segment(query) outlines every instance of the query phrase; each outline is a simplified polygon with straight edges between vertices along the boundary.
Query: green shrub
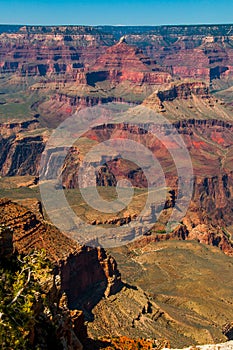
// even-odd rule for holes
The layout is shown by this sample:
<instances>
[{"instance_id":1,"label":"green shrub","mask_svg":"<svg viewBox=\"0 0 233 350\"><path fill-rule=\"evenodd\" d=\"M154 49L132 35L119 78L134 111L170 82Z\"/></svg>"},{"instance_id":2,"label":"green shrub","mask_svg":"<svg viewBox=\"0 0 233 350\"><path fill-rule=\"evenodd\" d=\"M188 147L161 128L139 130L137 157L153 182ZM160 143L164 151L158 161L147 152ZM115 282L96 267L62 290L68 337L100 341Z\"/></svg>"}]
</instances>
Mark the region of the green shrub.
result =
<instances>
[{"instance_id":1,"label":"green shrub","mask_svg":"<svg viewBox=\"0 0 233 350\"><path fill-rule=\"evenodd\" d=\"M0 265L0 349L5 350L30 349L29 338L36 322L35 317L34 306L38 298L46 298L44 291L48 278L53 273L46 258L44 251L36 251L23 257L17 256L16 255L8 259L1 260ZM46 299L42 302L46 303Z\"/></svg>"}]
</instances>

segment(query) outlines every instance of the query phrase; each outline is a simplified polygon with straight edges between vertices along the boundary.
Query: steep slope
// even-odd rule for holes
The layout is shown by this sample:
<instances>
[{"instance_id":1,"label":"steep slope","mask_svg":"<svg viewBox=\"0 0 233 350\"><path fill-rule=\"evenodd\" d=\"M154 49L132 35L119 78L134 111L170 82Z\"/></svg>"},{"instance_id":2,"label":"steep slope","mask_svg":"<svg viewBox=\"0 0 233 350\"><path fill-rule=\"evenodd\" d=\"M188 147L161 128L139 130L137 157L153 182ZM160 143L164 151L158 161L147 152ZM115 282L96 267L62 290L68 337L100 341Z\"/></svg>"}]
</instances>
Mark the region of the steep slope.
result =
<instances>
[{"instance_id":1,"label":"steep slope","mask_svg":"<svg viewBox=\"0 0 233 350\"><path fill-rule=\"evenodd\" d=\"M91 248L79 246L78 244L67 237L54 227L47 223L37 219L36 215L31 212L26 208L21 206L6 199L0 199L0 219L1 223L12 228L13 232L13 245L18 252L24 254L36 249L45 249L47 255L50 260L57 265L61 275L61 289L66 292L70 303L74 302L77 298L89 291L90 301L93 297L94 302L105 294L107 296L117 291L121 286L120 274L117 268L115 260L108 256L104 250L100 248ZM100 292L93 294L98 286Z\"/></svg>"},{"instance_id":2,"label":"steep slope","mask_svg":"<svg viewBox=\"0 0 233 350\"><path fill-rule=\"evenodd\" d=\"M171 75L163 68L157 65L156 62L147 57L142 53L144 52L136 47L128 45L123 38L119 43L107 49L105 53L97 58L95 65L93 67L94 72L88 74L87 81L89 84L93 84L99 80L109 79L114 82L120 82L125 80L129 80L133 83L140 84L144 83L151 84L162 84L171 81Z\"/></svg>"},{"instance_id":3,"label":"steep slope","mask_svg":"<svg viewBox=\"0 0 233 350\"><path fill-rule=\"evenodd\" d=\"M232 321L232 288L231 284L232 268L232 258L226 256L215 248L208 247L196 242L165 241L158 243L151 243L140 246L132 244L125 247L114 248L110 251L117 259L122 272L122 278L129 284L133 283L144 290L143 297L139 298L134 290L121 292L109 302L101 301L93 311L96 315L94 322L94 327L104 334L115 333L119 335L124 331L131 332L136 335L141 333L140 325L145 327L148 336L152 334L151 326L156 337L165 337L170 340L172 346L181 347L193 344L215 343L227 340L223 333L223 325ZM112 315L109 310L113 310L112 320L116 317L113 328L111 320L107 319L104 314ZM104 328L100 321L101 316L104 320ZM139 310L141 304L141 313ZM142 301L144 297L144 305Z\"/></svg>"},{"instance_id":4,"label":"steep slope","mask_svg":"<svg viewBox=\"0 0 233 350\"><path fill-rule=\"evenodd\" d=\"M0 250L0 264L1 274L0 281L1 307L0 342L1 349L18 348L26 349L31 348L42 348L46 350L54 348L71 348L79 350L83 349L80 339L85 342L87 336L87 332L82 311L78 310L74 310L70 311L67 306L67 299L65 295L61 290L60 279L59 275L55 275L47 258L44 252L37 250L20 256L13 250L12 239L12 230L0 224L0 246L6 248L4 251ZM11 250L8 248L11 240Z\"/></svg>"},{"instance_id":5,"label":"steep slope","mask_svg":"<svg viewBox=\"0 0 233 350\"><path fill-rule=\"evenodd\" d=\"M173 241L154 245L138 246L112 250L119 261L124 273L124 279L130 283L133 281L144 289L147 284L146 293L142 290L127 284L120 291L120 281L115 262L112 258L108 259L103 250L75 247L75 244L52 227L39 222L34 215L24 208L7 200L2 200L0 208L0 219L6 226L11 225L14 233L13 238L15 247L22 253L26 253L32 249L43 247L52 261L57 260L56 264L61 275L61 290L66 291L70 305L82 306L89 321L88 330L90 337L103 336L119 336L160 338L169 340L173 346L181 346L197 343L222 341L227 339L222 332L223 323L230 323L232 313L230 301L230 294L232 290L229 280L231 274L232 262L224 255L215 250L194 243L178 244ZM172 254L177 255L178 250L181 256L176 261L179 266L175 275L168 258L173 260ZM221 270L222 287L220 290L216 281L217 269ZM177 289L174 289L173 278L177 280L177 272L180 277L175 284ZM104 292L108 298L100 300ZM186 264L181 260L186 259L186 255L189 257ZM203 279L200 280L200 274L203 268ZM155 270L155 260L160 271ZM190 296L188 291L192 291L196 296ZM105 284L106 276L109 276L107 285ZM203 259L204 254L206 260L203 266ZM204 300L205 308L201 305ZM206 280L207 270L209 276ZM112 296L118 290L117 294ZM150 280L149 284L146 279Z\"/></svg>"},{"instance_id":6,"label":"steep slope","mask_svg":"<svg viewBox=\"0 0 233 350\"><path fill-rule=\"evenodd\" d=\"M201 81L195 81L183 80L185 81L171 83L170 85L164 86L156 91L146 99L144 100L143 105L154 110L158 113L162 113L162 115L172 121L180 121L184 119L196 119L200 120L215 119L219 120L232 121L232 113L223 100L216 99L213 95L210 94L209 85Z\"/></svg>"}]
</instances>

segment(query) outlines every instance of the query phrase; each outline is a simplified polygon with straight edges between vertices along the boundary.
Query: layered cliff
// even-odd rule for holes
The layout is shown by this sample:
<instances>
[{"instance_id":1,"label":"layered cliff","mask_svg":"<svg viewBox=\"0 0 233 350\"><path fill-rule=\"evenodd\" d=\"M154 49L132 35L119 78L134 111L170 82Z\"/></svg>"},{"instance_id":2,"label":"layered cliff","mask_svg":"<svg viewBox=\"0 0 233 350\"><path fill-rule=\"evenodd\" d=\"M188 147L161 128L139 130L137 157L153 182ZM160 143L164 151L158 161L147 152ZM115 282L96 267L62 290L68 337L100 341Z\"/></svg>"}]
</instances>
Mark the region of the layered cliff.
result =
<instances>
[{"instance_id":1,"label":"layered cliff","mask_svg":"<svg viewBox=\"0 0 233 350\"><path fill-rule=\"evenodd\" d=\"M90 291L94 291L98 286L99 292L97 298L101 298L104 295L108 296L118 291L121 286L120 274L115 261L112 257L108 256L104 250L100 248L95 248L82 247L63 234L56 228L45 222L38 220L36 216L26 208L21 206L6 199L0 200L0 217L1 223L12 228L13 232L13 244L15 249L20 253L25 254L31 250L44 248L48 257L57 267L60 272L61 278L61 289L67 293L69 302L72 303L82 296L88 291L90 292L90 299L95 296Z\"/></svg>"},{"instance_id":2,"label":"layered cliff","mask_svg":"<svg viewBox=\"0 0 233 350\"><path fill-rule=\"evenodd\" d=\"M140 103L151 94L155 86L161 85L178 79L197 79L209 82L215 87L223 84L228 85L232 82L233 60L231 28L227 26L179 27L120 28L107 27L58 27L3 27L0 37L0 52L1 56L0 71L3 76L9 78L10 84L14 85L15 81L31 85L32 91L37 91L51 98L50 102L41 103L41 112L50 127L55 125L50 119L62 120L79 108L114 101L123 101ZM208 114L208 106L201 106ZM213 100L209 104L215 104Z\"/></svg>"},{"instance_id":3,"label":"layered cliff","mask_svg":"<svg viewBox=\"0 0 233 350\"><path fill-rule=\"evenodd\" d=\"M0 280L1 292L1 319L0 332L1 330L0 344L3 349L19 347L24 348L39 347L43 349L48 350L55 346L64 349L73 348L79 350L84 349L79 340L85 341L87 337L87 332L82 311L76 310L69 311L67 303L67 298L61 289L60 276L54 273L47 259L46 255L43 251L35 250L24 254L19 257L12 244L13 231L6 226L0 224L0 230L1 234L0 239L1 244L0 257L0 262L1 276ZM14 313L17 308L17 314Z\"/></svg>"},{"instance_id":4,"label":"layered cliff","mask_svg":"<svg viewBox=\"0 0 233 350\"><path fill-rule=\"evenodd\" d=\"M63 330L71 341L67 346L75 347L75 337L70 329L79 323L83 326L83 315L67 309L81 307L89 321L89 332L92 336L169 337L173 346L222 341L231 338L232 306L232 287L230 278L232 270L232 207L233 181L232 92L230 88L217 96L212 93L214 88L228 87L232 85L233 59L231 26L199 26L131 28L125 27L27 27L0 27L0 64L1 84L0 105L0 176L32 175L30 180L15 178L15 185L6 190L11 180L0 179L0 187L6 192L27 207L5 200L0 201L0 220L5 226L11 226L13 230L13 247L25 255L31 250L44 248L61 278L59 292L66 292L69 301L61 300L68 316L65 327L60 327L60 337L64 336ZM156 218L155 210L151 207L146 218L148 222L158 219L154 228L132 245L113 252L120 264L126 283L122 288L121 277L114 258L101 248L82 247L45 221L40 202L26 199L26 194L38 196L37 180L40 158L50 133L47 128L54 128L70 115L81 108L109 102L125 102L142 103L170 122L185 142L193 163L194 189L191 202L187 213L176 230L169 234L165 233L166 221L176 204L178 180L174 161L169 153L168 148L179 149L173 142L163 145L158 138L147 133L143 124L143 109L138 106L134 109L142 122L140 127L123 123L103 125L91 130L69 150L65 163L61 164L59 153L66 152L66 148L51 148L45 157L44 170L50 180L58 167L57 174L62 176L62 186L73 210L90 224L108 227L122 226L134 220L145 203L147 181L140 167L120 158L118 153L111 162L104 156L91 160L89 166L96 166L99 160L105 161L95 175L99 193L107 198L115 198L117 181L127 178L135 189L134 202L120 214L108 215L97 213L83 202L78 209L74 198L81 195L77 190L79 168L87 151L97 144L109 139L120 138L140 142L153 153L165 172L168 191L164 209L160 218ZM12 245L9 239L10 231L0 231L0 254L11 255ZM161 178L154 177L154 186L161 186ZM152 345L142 341L134 344L148 346ZM132 285L140 285L146 292ZM144 159L139 151L137 157ZM154 129L160 131L160 124Z\"/></svg>"},{"instance_id":5,"label":"layered cliff","mask_svg":"<svg viewBox=\"0 0 233 350\"><path fill-rule=\"evenodd\" d=\"M43 135L33 136L18 137L15 135L13 135L9 137L0 137L1 152L0 159L0 164L1 170L0 172L1 176L25 175L27 174L34 175L38 174L41 153L44 151L45 143Z\"/></svg>"},{"instance_id":6,"label":"layered cliff","mask_svg":"<svg viewBox=\"0 0 233 350\"><path fill-rule=\"evenodd\" d=\"M23 75L35 75L44 76L53 74L66 75L75 80L77 69L94 62L104 52L103 47L113 45L123 36L129 44L139 46L151 59L155 60L175 77L201 78L210 81L221 78L226 80L232 78L232 31L231 26L196 26L128 27L102 27L62 26L46 27L38 26L12 27L2 26L1 35L2 50L1 71L5 73L10 72L18 72Z\"/></svg>"},{"instance_id":7,"label":"layered cliff","mask_svg":"<svg viewBox=\"0 0 233 350\"><path fill-rule=\"evenodd\" d=\"M83 67L84 60L80 57L87 47L90 48L87 57L91 60L95 59L96 54L94 48L99 46L110 45L114 42L111 35L101 33L93 28L79 26L69 27L53 27L49 28L43 27L28 27L24 26L16 33L10 33L4 32L0 34L1 50L1 55L0 70L2 74L11 73L16 73L22 76L50 76L59 75L65 79L64 74L66 74L71 80L75 80L75 72L77 75L77 69Z\"/></svg>"},{"instance_id":8,"label":"layered cliff","mask_svg":"<svg viewBox=\"0 0 233 350\"><path fill-rule=\"evenodd\" d=\"M193 81L185 80L181 82L177 81L157 89L143 101L143 105L154 110L158 113L162 113L162 115L172 121L179 121L185 119L205 119L203 120L212 119L230 121L232 120L231 110L226 105L222 99L215 98L210 92L209 85L201 81Z\"/></svg>"},{"instance_id":9,"label":"layered cliff","mask_svg":"<svg viewBox=\"0 0 233 350\"><path fill-rule=\"evenodd\" d=\"M178 132L183 136L193 161L194 181L194 190L191 203L185 223L190 232L198 225L208 225L198 227L199 236L193 233L194 237L206 243L217 245L225 251L231 250L228 240L224 235L226 242L222 241L223 238L218 238L219 228L232 225L231 207L232 203L232 167L231 163L232 155L231 150L233 143L231 131L232 127L229 122L214 120L192 120L178 121L174 125ZM68 189L78 188L78 176L79 166L83 159L82 146L87 147L87 139L90 146L111 138L119 137L140 142L153 151L156 157L162 165L164 170L167 174L166 178L167 184L174 192L176 197L177 181L173 160L165 148L156 138L149 135L141 128L127 127L123 124L109 125L89 131L87 138L78 145L71 148L63 166L59 161L59 150L51 150L47 157L44 171L49 175L58 166L58 174L62 173L63 186ZM39 160L45 141L39 136L28 138L17 138L12 136L2 139L2 175L22 175L27 174L38 175ZM138 167L126 161L116 158L102 166L95 178L98 186L115 186L119 180L125 177L129 179L136 188L147 188L147 182L142 170ZM136 208L133 212L133 204L131 209L125 211L122 216L103 217L97 217L87 211L87 220L94 224L114 224L121 225L131 221L137 213ZM172 207L176 199L166 205L167 208ZM155 184L159 185L161 179L155 177ZM215 225L216 236L211 236ZM94 167L98 163L96 159L93 164Z\"/></svg>"},{"instance_id":10,"label":"layered cliff","mask_svg":"<svg viewBox=\"0 0 233 350\"><path fill-rule=\"evenodd\" d=\"M88 75L88 81L92 84L99 80L103 80L108 79L114 82L120 82L126 80L139 84L145 83L150 84L161 84L169 82L171 79L171 75L163 68L156 64L156 61L151 60L151 59L143 54L143 51L135 47L128 45L123 38L119 43L107 49L106 52L97 58L95 65L93 67L94 72Z\"/></svg>"}]
</instances>

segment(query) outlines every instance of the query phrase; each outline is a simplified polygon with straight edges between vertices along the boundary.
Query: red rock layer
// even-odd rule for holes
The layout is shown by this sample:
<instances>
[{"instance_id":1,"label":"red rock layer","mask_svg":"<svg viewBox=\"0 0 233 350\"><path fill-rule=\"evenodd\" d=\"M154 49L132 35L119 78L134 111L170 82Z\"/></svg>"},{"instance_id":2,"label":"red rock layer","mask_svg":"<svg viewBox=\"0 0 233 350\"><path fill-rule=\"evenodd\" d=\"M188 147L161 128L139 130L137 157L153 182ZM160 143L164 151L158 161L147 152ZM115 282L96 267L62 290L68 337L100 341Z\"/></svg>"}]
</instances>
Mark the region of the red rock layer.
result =
<instances>
[{"instance_id":1,"label":"red rock layer","mask_svg":"<svg viewBox=\"0 0 233 350\"><path fill-rule=\"evenodd\" d=\"M92 68L95 72L89 73L89 80L92 85L95 81L108 79L114 82L121 82L125 80L139 84L145 83L150 84L162 84L171 81L171 75L159 66L148 57L146 57L140 49L133 47L122 41L117 44L107 49L105 53L98 58L95 64Z\"/></svg>"},{"instance_id":2,"label":"red rock layer","mask_svg":"<svg viewBox=\"0 0 233 350\"><path fill-rule=\"evenodd\" d=\"M6 199L0 199L0 222L13 230L13 244L15 249L20 253L25 254L34 249L45 249L48 258L55 263L61 276L61 289L67 293L70 302L74 301L86 292L98 287L99 293L98 297L107 296L115 293L121 286L121 278L115 261L112 257L107 255L103 248L91 248L79 246L76 242L67 237L54 227L44 222L37 219L36 215L31 212L27 209Z\"/></svg>"}]
</instances>

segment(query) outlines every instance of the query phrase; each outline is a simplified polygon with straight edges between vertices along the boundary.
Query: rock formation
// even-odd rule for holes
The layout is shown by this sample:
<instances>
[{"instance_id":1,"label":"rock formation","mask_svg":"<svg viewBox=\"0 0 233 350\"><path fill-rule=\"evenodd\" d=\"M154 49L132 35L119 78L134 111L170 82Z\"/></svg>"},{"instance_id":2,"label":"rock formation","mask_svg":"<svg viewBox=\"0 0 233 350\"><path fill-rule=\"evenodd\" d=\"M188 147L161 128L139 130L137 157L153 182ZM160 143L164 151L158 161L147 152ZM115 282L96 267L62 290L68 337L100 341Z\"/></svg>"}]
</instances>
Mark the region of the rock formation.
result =
<instances>
[{"instance_id":1,"label":"rock formation","mask_svg":"<svg viewBox=\"0 0 233 350\"><path fill-rule=\"evenodd\" d=\"M12 238L13 234L11 229L3 224L3 226L1 223L0 228L0 257L3 258L8 258L12 256L13 254L13 247Z\"/></svg>"},{"instance_id":2,"label":"rock formation","mask_svg":"<svg viewBox=\"0 0 233 350\"><path fill-rule=\"evenodd\" d=\"M173 296L174 287L179 286L179 266L175 272L170 255L174 250L175 242L179 241L181 247L192 247L201 252L202 259L208 255L211 262L218 259L227 263L221 268L230 267L229 260L233 253L232 235L233 173L233 139L232 134L233 34L231 25L205 26L118 27L48 26L5 26L0 26L0 88L0 189L16 199L17 203L7 199L0 199L0 220L4 227L0 232L0 256L10 257L14 250L24 255L32 250L44 248L60 279L59 294L65 292L68 299L60 294L59 301L63 315L58 336L65 339L64 347L81 348L79 341L86 337L82 312L69 309L83 308L87 320L95 322L88 326L91 335L122 336L123 330L128 337L152 337L156 329L156 336L164 337L164 329L175 346L187 345L191 343L232 340L232 317L220 314L212 325L206 321L212 317L207 309L204 319L199 313L199 305L192 295L192 301ZM169 264L165 263L164 269L160 276L159 284L164 276L177 277L170 292L162 291L156 303L155 297L127 284L123 287L115 259L103 249L80 246L47 222L38 194L38 175L41 156L51 131L72 114L82 108L103 104L108 102L133 103L137 114L142 120L140 127L123 123L101 125L88 131L80 141L71 147L63 165L59 153L68 150L64 148L51 148L44 157L44 170L49 181L56 171L62 178L62 185L66 192L77 191L79 168L87 151L93 146L106 140L115 138L128 139L141 143L153 153L165 172L168 191L164 209L154 228L129 248L124 272L136 273L135 266L141 270L139 282L150 275L147 269L149 250L153 244L172 244L166 251ZM185 216L173 232L166 234L164 228L170 213L176 204L178 180L174 162L166 146L178 148L175 144L163 145L159 140L144 130L143 108L139 104L156 112L158 116L166 118L183 139L190 154L193 165L194 187L191 203ZM118 216L96 215L83 206L82 214L91 225L121 226L129 223L136 217L145 196L144 190L148 184L141 168L116 156L112 161L105 161L93 180L101 188L116 188L117 181L127 178L139 192L136 209L130 207ZM150 221L155 218L154 208L150 208L146 220ZM223 300L216 299L216 308L222 312ZM192 263L199 268L199 255L195 255ZM155 176L154 185L161 186L162 180ZM207 298L211 286L202 289ZM13 229L13 247L11 243L11 232L8 226ZM89 165L96 165L99 159L93 159ZM191 288L198 293L198 286L194 283ZM228 309L224 306L226 315L231 307L227 300ZM138 346L151 346L144 342L139 342ZM27 193L38 198L25 198ZM222 329L221 319L226 323ZM181 266L186 267L185 258ZM190 279L186 281L189 290ZM15 184L10 183L15 176ZM82 334L75 333L79 328ZM148 285L154 285L150 279Z\"/></svg>"},{"instance_id":3,"label":"rock formation","mask_svg":"<svg viewBox=\"0 0 233 350\"><path fill-rule=\"evenodd\" d=\"M100 294L96 297L108 296L117 292L121 287L121 280L117 265L114 259L106 254L105 249L82 247L63 234L58 229L43 221L39 221L35 215L27 209L6 199L0 200L0 222L7 227L11 227L13 231L13 244L15 249L20 253L25 254L34 249L45 249L48 258L57 266L61 276L61 289L66 292L70 304L74 302L88 290L95 290L98 286ZM7 241L5 235L1 240L1 247L7 246Z\"/></svg>"}]
</instances>

